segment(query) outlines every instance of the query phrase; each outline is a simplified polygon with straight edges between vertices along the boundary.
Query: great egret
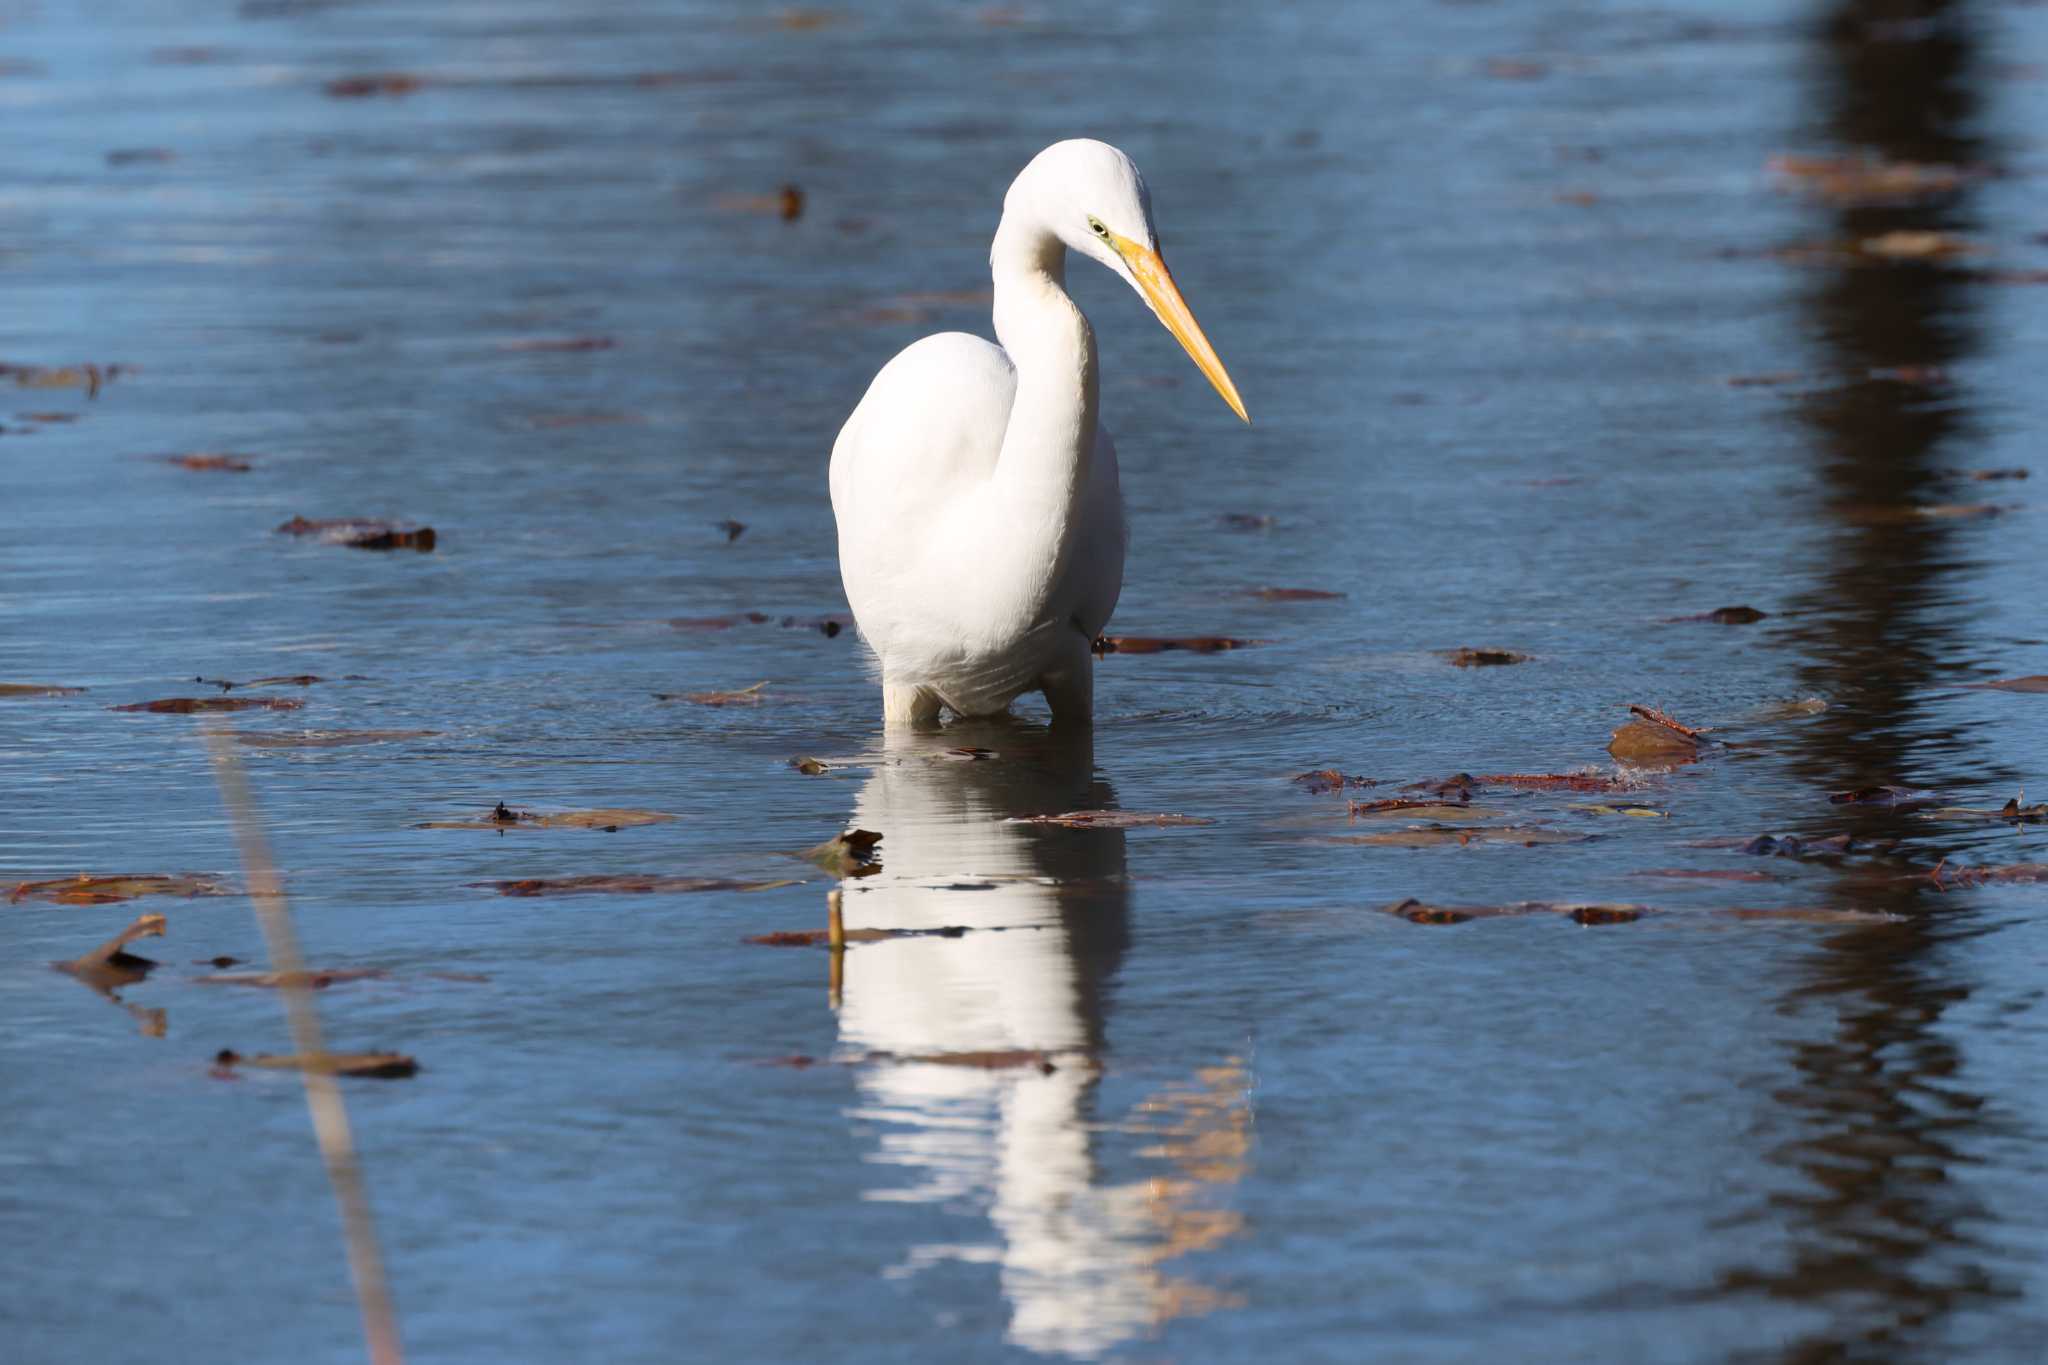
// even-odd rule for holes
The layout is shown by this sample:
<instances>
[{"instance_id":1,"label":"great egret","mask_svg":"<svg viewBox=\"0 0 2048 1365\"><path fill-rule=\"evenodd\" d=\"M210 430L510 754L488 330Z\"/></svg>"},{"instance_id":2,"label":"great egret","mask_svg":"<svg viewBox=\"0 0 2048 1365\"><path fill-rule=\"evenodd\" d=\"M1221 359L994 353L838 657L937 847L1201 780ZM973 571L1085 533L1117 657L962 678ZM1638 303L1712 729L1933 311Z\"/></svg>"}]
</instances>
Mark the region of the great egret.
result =
<instances>
[{"instance_id":1,"label":"great egret","mask_svg":"<svg viewBox=\"0 0 2048 1365\"><path fill-rule=\"evenodd\" d=\"M1121 590L1126 534L1114 445L1098 421L1098 369L1093 330L1062 286L1069 249L1110 268L1134 287L1238 416L1249 421L1237 391L1160 258L1146 186L1126 154L1100 141L1069 139L1039 152L1011 184L991 250L994 328L1001 346L962 332L931 335L904 349L881 370L837 437L829 469L842 579L858 627L881 661L885 726L931 725L944 707L963 717L1000 713L1020 694L1042 690L1058 723L1092 719L1092 642L1108 622Z\"/></svg>"}]
</instances>

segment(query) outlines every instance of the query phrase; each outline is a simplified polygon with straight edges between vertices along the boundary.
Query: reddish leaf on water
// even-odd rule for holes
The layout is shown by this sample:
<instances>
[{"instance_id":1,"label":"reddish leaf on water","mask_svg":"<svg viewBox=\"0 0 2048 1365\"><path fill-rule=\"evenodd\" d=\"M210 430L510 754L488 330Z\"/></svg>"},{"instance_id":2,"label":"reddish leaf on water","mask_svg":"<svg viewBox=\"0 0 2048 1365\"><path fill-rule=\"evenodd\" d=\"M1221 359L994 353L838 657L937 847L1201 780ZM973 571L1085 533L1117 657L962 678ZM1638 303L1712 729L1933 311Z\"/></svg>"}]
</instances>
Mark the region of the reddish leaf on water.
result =
<instances>
[{"instance_id":1,"label":"reddish leaf on water","mask_svg":"<svg viewBox=\"0 0 2048 1365\"><path fill-rule=\"evenodd\" d=\"M1997 680L1984 683L1962 684L1972 688L2020 693L2048 694L2048 675L2032 675L2028 676Z\"/></svg>"},{"instance_id":2,"label":"reddish leaf on water","mask_svg":"<svg viewBox=\"0 0 2048 1365\"><path fill-rule=\"evenodd\" d=\"M1749 606L1744 605L1719 608L1709 612L1667 618L1663 618L1663 623L1689 623L1702 622L1722 624L1748 624L1767 618L1768 614Z\"/></svg>"},{"instance_id":3,"label":"reddish leaf on water","mask_svg":"<svg viewBox=\"0 0 2048 1365\"><path fill-rule=\"evenodd\" d=\"M805 206L805 195L799 186L786 185L773 194L722 193L715 196L712 202L715 209L723 213L776 217L785 222L793 222L801 217Z\"/></svg>"},{"instance_id":4,"label":"reddish leaf on water","mask_svg":"<svg viewBox=\"0 0 2048 1365\"><path fill-rule=\"evenodd\" d=\"M717 891L747 892L774 889L802 884L795 880L749 881L704 877L651 874L593 874L558 878L535 878L464 883L469 887L494 889L503 896L520 897L565 896L600 894L672 894Z\"/></svg>"},{"instance_id":5,"label":"reddish leaf on water","mask_svg":"<svg viewBox=\"0 0 2048 1365\"><path fill-rule=\"evenodd\" d=\"M247 459L238 455L222 453L188 453L184 454L170 454L157 457L161 461L189 471L200 472L250 472L255 466Z\"/></svg>"},{"instance_id":6,"label":"reddish leaf on water","mask_svg":"<svg viewBox=\"0 0 2048 1365\"><path fill-rule=\"evenodd\" d=\"M1170 651L1209 653L1232 650L1267 643L1263 641L1222 637L1176 637L1100 636L1093 642L1093 650L1098 655L1118 653L1135 654L1149 654Z\"/></svg>"},{"instance_id":7,"label":"reddish leaf on water","mask_svg":"<svg viewBox=\"0 0 2048 1365\"><path fill-rule=\"evenodd\" d=\"M323 543L369 550L414 549L422 553L433 551L438 537L432 527L407 527L373 519L355 518L312 519L295 516L275 528L276 533L297 536L315 536Z\"/></svg>"},{"instance_id":8,"label":"reddish leaf on water","mask_svg":"<svg viewBox=\"0 0 2048 1365\"><path fill-rule=\"evenodd\" d=\"M198 698L169 698L109 707L111 711L181 714L225 712L257 709L280 710L294 710L304 708L304 700L289 698L219 697Z\"/></svg>"},{"instance_id":9,"label":"reddish leaf on water","mask_svg":"<svg viewBox=\"0 0 2048 1365\"><path fill-rule=\"evenodd\" d=\"M1382 906L1382 912L1421 925L1454 925L1481 919L1516 917L1546 914L1559 915L1588 926L1630 923L1655 912L1646 906L1622 904L1522 902L1499 905L1462 906L1429 904L1414 897Z\"/></svg>"},{"instance_id":10,"label":"reddish leaf on water","mask_svg":"<svg viewBox=\"0 0 2048 1365\"><path fill-rule=\"evenodd\" d=\"M57 411L34 411L17 413L16 417L23 421L47 424L65 424L77 422L82 414ZM2016 477L2025 477L2025 471L2019 471Z\"/></svg>"},{"instance_id":11,"label":"reddish leaf on water","mask_svg":"<svg viewBox=\"0 0 2048 1365\"><path fill-rule=\"evenodd\" d=\"M1511 650L1484 648L1461 648L1453 650L1436 651L1457 667L1506 666L1529 661L1531 656Z\"/></svg>"},{"instance_id":12,"label":"reddish leaf on water","mask_svg":"<svg viewBox=\"0 0 2048 1365\"><path fill-rule=\"evenodd\" d=\"M8 899L11 904L31 897L60 904L106 904L152 895L187 897L234 895L233 888L212 879L191 874L119 874L91 875L82 873L71 877L17 883L9 890Z\"/></svg>"},{"instance_id":13,"label":"reddish leaf on water","mask_svg":"<svg viewBox=\"0 0 2048 1365\"><path fill-rule=\"evenodd\" d=\"M1471 805L1468 792L1460 791L1460 801L1454 804L1439 800L1419 800L1403 798L1387 798L1369 801L1351 801L1347 803L1347 815L1352 818L1375 818L1392 816L1408 819L1444 821L1464 821L1490 818L1502 814L1499 810Z\"/></svg>"},{"instance_id":14,"label":"reddish leaf on water","mask_svg":"<svg viewBox=\"0 0 2048 1365\"><path fill-rule=\"evenodd\" d=\"M374 96L404 96L421 89L426 82L422 77L404 73L389 72L368 74L336 79L325 83L325 91L329 96L339 98L360 98Z\"/></svg>"},{"instance_id":15,"label":"reddish leaf on water","mask_svg":"<svg viewBox=\"0 0 2048 1365\"><path fill-rule=\"evenodd\" d=\"M1347 594L1340 592L1303 588L1265 587L1247 591L1246 595L1263 601L1278 602L1325 601L1343 599Z\"/></svg>"},{"instance_id":16,"label":"reddish leaf on water","mask_svg":"<svg viewBox=\"0 0 2048 1365\"><path fill-rule=\"evenodd\" d=\"M821 946L827 943L829 936L826 930L810 931L778 931L745 937L743 941L755 945L781 947L804 947Z\"/></svg>"},{"instance_id":17,"label":"reddish leaf on water","mask_svg":"<svg viewBox=\"0 0 2048 1365\"><path fill-rule=\"evenodd\" d=\"M1150 813L1114 810L1091 810L1013 817L1005 823L1015 824L1048 825L1080 829L1104 828L1111 829L1176 826L1205 826L1214 824L1213 820L1174 813Z\"/></svg>"}]
</instances>

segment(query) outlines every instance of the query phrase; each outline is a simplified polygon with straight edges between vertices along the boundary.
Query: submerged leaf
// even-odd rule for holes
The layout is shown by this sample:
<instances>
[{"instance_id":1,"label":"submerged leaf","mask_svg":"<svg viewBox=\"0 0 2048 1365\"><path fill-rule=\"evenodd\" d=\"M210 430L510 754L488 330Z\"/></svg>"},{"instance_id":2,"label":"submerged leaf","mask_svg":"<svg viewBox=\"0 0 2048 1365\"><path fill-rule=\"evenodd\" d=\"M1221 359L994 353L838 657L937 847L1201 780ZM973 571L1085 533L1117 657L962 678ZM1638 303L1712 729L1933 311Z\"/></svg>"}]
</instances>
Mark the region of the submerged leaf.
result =
<instances>
[{"instance_id":1,"label":"submerged leaf","mask_svg":"<svg viewBox=\"0 0 2048 1365\"><path fill-rule=\"evenodd\" d=\"M1511 650L1480 648L1460 648L1455 650L1437 651L1453 665L1460 667L1503 666L1529 661L1531 656Z\"/></svg>"},{"instance_id":2,"label":"submerged leaf","mask_svg":"<svg viewBox=\"0 0 2048 1365\"><path fill-rule=\"evenodd\" d=\"M1574 774L1493 774L1483 775L1475 780L1482 783L1522 787L1539 790L1561 789L1578 792L1605 793L1634 789L1638 784L1624 777L1582 773Z\"/></svg>"},{"instance_id":3,"label":"submerged leaf","mask_svg":"<svg viewBox=\"0 0 2048 1365\"><path fill-rule=\"evenodd\" d=\"M107 707L111 711L180 714L227 712L257 709L280 710L294 710L304 708L304 700L289 698L219 697L169 698Z\"/></svg>"},{"instance_id":4,"label":"submerged leaf","mask_svg":"<svg viewBox=\"0 0 2048 1365\"><path fill-rule=\"evenodd\" d=\"M618 829L673 821L680 818L674 814L638 809L604 809L543 813L511 808L501 802L488 814L475 818L421 822L412 827L424 829L491 829L496 830L569 828L592 829L614 832Z\"/></svg>"},{"instance_id":5,"label":"submerged leaf","mask_svg":"<svg viewBox=\"0 0 2048 1365\"><path fill-rule=\"evenodd\" d=\"M1390 818L1444 821L1482 820L1503 814L1498 810L1464 803L1450 804L1439 801L1388 798L1374 801L1349 801L1347 814L1353 818Z\"/></svg>"},{"instance_id":6,"label":"submerged leaf","mask_svg":"<svg viewBox=\"0 0 2048 1365\"><path fill-rule=\"evenodd\" d=\"M747 688L731 691L702 692L683 694L659 693L653 694L657 700L668 701L679 699L702 705L714 706L757 705L763 700L762 692L768 684L764 681Z\"/></svg>"},{"instance_id":7,"label":"submerged leaf","mask_svg":"<svg viewBox=\"0 0 2048 1365\"><path fill-rule=\"evenodd\" d=\"M1341 592L1302 588L1264 587L1250 590L1245 595L1261 600L1271 602L1325 601L1343 599L1348 595Z\"/></svg>"}]
</instances>

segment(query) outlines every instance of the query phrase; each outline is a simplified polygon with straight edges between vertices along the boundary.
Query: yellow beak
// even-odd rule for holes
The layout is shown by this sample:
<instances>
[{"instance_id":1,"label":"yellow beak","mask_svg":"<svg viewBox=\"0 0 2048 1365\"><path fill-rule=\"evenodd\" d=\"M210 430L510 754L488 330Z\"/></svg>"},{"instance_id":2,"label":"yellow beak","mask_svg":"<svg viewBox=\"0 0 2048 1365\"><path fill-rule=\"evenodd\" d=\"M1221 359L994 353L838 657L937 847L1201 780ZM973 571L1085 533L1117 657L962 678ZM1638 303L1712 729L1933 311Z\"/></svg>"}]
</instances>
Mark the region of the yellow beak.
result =
<instances>
[{"instance_id":1,"label":"yellow beak","mask_svg":"<svg viewBox=\"0 0 2048 1365\"><path fill-rule=\"evenodd\" d=\"M1126 262L1147 302L1223 399L1243 421L1250 420L1237 389L1186 303L1163 260L1150 248L1112 232L1107 238Z\"/></svg>"}]
</instances>

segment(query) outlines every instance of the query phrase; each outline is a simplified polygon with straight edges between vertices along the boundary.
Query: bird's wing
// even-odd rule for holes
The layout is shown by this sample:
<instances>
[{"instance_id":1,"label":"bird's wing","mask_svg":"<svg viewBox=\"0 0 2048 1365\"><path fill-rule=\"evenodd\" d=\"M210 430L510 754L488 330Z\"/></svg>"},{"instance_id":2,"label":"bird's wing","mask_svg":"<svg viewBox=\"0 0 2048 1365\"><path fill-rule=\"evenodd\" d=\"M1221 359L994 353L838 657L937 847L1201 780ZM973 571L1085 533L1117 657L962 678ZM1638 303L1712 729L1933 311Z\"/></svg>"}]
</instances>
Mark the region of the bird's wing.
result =
<instances>
[{"instance_id":1,"label":"bird's wing","mask_svg":"<svg viewBox=\"0 0 2048 1365\"><path fill-rule=\"evenodd\" d=\"M832 453L830 479L832 501L841 532L879 530L887 523L922 525L926 517L943 514L946 505L986 483L995 470L1016 390L1015 371L1003 349L977 336L954 332L928 336L902 351L881 370L839 434Z\"/></svg>"}]
</instances>

